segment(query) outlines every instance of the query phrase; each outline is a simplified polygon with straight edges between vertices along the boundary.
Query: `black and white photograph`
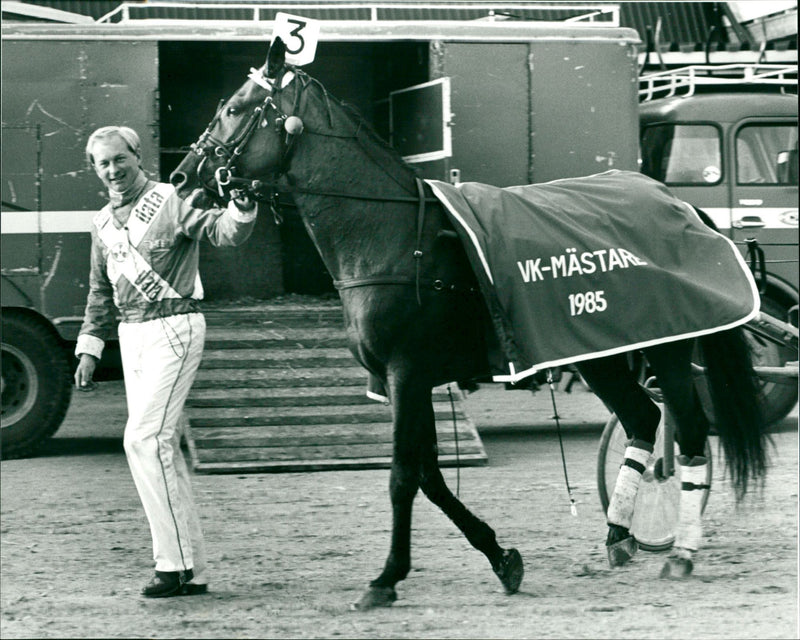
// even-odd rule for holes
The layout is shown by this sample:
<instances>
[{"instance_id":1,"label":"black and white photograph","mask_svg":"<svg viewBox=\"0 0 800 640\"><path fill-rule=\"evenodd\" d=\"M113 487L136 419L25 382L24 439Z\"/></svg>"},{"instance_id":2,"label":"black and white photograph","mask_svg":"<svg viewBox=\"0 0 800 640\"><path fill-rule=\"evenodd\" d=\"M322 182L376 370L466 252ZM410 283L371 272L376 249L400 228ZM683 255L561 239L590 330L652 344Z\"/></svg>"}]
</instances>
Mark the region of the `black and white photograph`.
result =
<instances>
[{"instance_id":1,"label":"black and white photograph","mask_svg":"<svg viewBox=\"0 0 800 640\"><path fill-rule=\"evenodd\" d=\"M406 0L0 0L1 188L0 638L66 638L795 639L800 635L798 349L798 20L796 0L718 2Z\"/></svg>"}]
</instances>

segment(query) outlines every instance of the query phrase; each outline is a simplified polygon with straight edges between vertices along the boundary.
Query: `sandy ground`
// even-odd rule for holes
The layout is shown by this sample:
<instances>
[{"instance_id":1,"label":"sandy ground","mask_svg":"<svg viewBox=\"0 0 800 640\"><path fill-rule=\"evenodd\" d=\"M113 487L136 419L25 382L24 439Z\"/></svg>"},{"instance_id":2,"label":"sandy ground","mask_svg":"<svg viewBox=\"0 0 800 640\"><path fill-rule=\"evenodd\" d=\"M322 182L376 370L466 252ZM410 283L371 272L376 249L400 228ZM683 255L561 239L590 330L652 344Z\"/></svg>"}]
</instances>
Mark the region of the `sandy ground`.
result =
<instances>
[{"instance_id":1,"label":"sandy ground","mask_svg":"<svg viewBox=\"0 0 800 640\"><path fill-rule=\"evenodd\" d=\"M665 554L640 552L629 566L611 571L607 564L604 545L605 527L595 481L597 444L606 413L595 397L576 386L571 395L557 394L571 481L579 516L570 515L549 395L484 388L466 400L478 425L491 463L484 467L444 470L447 480L471 509L494 527L502 545L518 547L527 569L520 593L507 597L483 556L472 549L452 524L421 495L415 503L411 574L398 587L399 600L392 608L366 612L349 610L381 568L389 545L388 470L217 476L195 476L195 490L205 526L212 571L211 591L203 597L146 600L137 593L152 571L149 531L121 450L125 416L122 384L108 381L92 394L77 393L64 426L36 459L2 461L2 518L0 531L1 631L2 638L206 637L217 638L798 638L798 435L796 410L774 433L773 467L763 491L736 508L721 464L716 464L711 498L705 513L705 546L697 556L694 577L682 583L657 579Z\"/></svg>"}]
</instances>

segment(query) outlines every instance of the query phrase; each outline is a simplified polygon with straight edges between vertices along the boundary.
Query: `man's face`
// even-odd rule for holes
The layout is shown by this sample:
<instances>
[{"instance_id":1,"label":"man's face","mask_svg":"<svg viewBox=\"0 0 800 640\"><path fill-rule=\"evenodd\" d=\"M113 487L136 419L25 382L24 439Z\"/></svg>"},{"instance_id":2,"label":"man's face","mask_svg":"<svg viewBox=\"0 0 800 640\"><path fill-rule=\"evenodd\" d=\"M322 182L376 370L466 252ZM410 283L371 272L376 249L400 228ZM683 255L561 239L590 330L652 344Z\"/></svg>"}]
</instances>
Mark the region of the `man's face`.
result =
<instances>
[{"instance_id":1,"label":"man's face","mask_svg":"<svg viewBox=\"0 0 800 640\"><path fill-rule=\"evenodd\" d=\"M122 193L132 186L139 172L139 159L128 147L126 143L120 136L115 135L103 140L99 140L95 142L91 150L94 168L98 176L107 188Z\"/></svg>"}]
</instances>

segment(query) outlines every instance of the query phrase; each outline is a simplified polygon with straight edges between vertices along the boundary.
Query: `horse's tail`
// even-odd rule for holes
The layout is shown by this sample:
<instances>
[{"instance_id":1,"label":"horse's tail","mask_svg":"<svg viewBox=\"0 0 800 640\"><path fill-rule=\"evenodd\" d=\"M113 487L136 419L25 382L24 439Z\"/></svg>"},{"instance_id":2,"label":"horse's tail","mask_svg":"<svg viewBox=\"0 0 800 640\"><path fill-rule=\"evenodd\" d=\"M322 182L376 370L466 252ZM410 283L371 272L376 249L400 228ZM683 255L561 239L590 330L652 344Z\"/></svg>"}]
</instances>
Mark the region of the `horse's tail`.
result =
<instances>
[{"instance_id":1,"label":"horse's tail","mask_svg":"<svg viewBox=\"0 0 800 640\"><path fill-rule=\"evenodd\" d=\"M700 343L707 369L706 374L713 406L714 421L726 458L737 501L743 498L751 480L758 482L763 481L767 468L767 446L768 438L762 414L762 398L759 382L753 367L750 348L742 326L702 337Z\"/></svg>"}]
</instances>

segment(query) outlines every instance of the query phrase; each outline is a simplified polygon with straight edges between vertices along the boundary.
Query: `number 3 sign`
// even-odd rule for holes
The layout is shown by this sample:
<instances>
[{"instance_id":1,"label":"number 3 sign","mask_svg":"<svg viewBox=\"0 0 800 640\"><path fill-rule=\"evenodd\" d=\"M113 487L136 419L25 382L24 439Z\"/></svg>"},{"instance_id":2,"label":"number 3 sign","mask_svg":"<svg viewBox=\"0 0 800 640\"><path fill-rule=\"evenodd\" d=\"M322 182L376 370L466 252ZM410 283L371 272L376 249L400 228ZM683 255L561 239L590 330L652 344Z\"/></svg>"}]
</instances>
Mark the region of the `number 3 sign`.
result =
<instances>
[{"instance_id":1,"label":"number 3 sign","mask_svg":"<svg viewBox=\"0 0 800 640\"><path fill-rule=\"evenodd\" d=\"M278 12L275 17L275 22L272 36L272 40L279 36L287 46L286 60L290 65L301 66L308 64L314 60L320 29L320 22L315 20Z\"/></svg>"}]
</instances>

